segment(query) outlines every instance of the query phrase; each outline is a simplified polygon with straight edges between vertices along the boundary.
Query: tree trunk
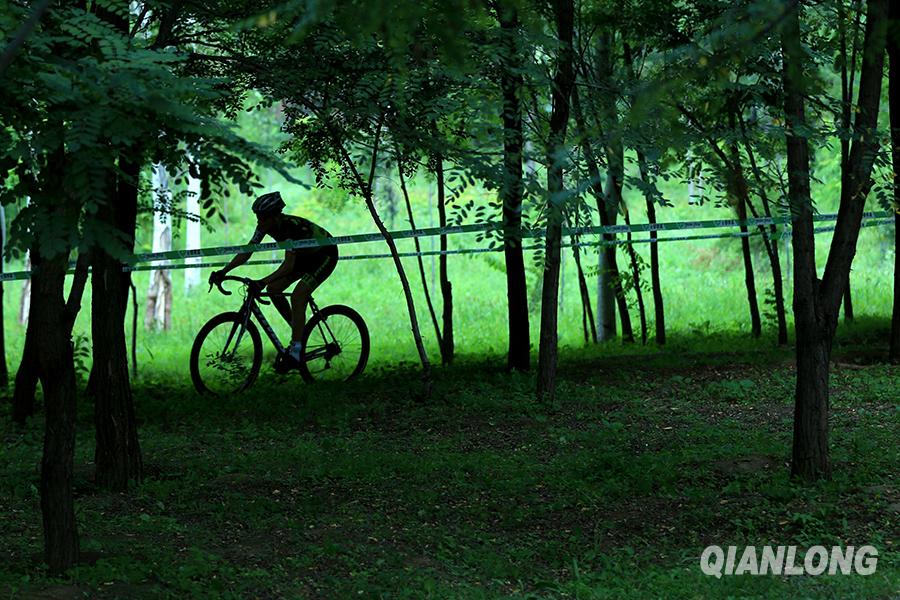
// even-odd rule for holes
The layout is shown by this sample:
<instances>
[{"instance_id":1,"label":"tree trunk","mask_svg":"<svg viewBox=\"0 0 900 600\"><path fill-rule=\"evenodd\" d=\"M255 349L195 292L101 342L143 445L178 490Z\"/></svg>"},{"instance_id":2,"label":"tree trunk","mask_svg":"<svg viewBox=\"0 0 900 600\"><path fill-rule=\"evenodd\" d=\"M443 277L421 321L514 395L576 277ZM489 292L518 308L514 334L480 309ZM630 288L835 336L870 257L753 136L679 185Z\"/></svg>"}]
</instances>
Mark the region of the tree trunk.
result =
<instances>
[{"instance_id":1,"label":"tree trunk","mask_svg":"<svg viewBox=\"0 0 900 600\"><path fill-rule=\"evenodd\" d=\"M121 261L100 247L93 250L92 289L92 339L103 343L93 343L93 364L90 380L90 392L94 401L96 482L99 486L116 491L126 491L130 481L141 482L143 468L128 369L128 357L125 333L125 320L130 286L131 274L123 271ZM120 156L120 170L124 173L110 189L106 203L98 209L97 218L103 221L108 230L117 232L123 241L122 254L133 253L138 191L136 185L139 176L140 162Z\"/></svg>"},{"instance_id":2,"label":"tree trunk","mask_svg":"<svg viewBox=\"0 0 900 600\"><path fill-rule=\"evenodd\" d=\"M854 1L854 8L855 16L851 56L847 56L847 44L844 11L844 4L842 0L838 5L839 39L839 48L841 59L841 87L842 97L841 126L845 134L840 140L841 156L841 176L842 186L848 185L850 140L848 136L852 123L852 99L856 67L856 60L858 48L858 31L861 12L860 0ZM846 321L853 321L854 313L851 288L848 280L843 299L844 317Z\"/></svg>"},{"instance_id":3,"label":"tree trunk","mask_svg":"<svg viewBox=\"0 0 900 600\"><path fill-rule=\"evenodd\" d=\"M792 245L794 252L794 305L797 371L791 475L811 480L830 476L828 440L828 386L829 348L824 335L815 260L815 248L810 191L809 157L808 142L802 133L805 122L804 91L801 81L803 59L800 38L799 8L793 7L788 15L782 34L786 124L789 199L792 215Z\"/></svg>"},{"instance_id":4,"label":"tree trunk","mask_svg":"<svg viewBox=\"0 0 900 600\"><path fill-rule=\"evenodd\" d=\"M0 279L0 386L7 389L9 381L9 374L6 359L6 350L5 329L4 290L3 281ZM5 208L0 204L0 274L4 273L4 268L6 241L6 221Z\"/></svg>"},{"instance_id":5,"label":"tree trunk","mask_svg":"<svg viewBox=\"0 0 900 600\"><path fill-rule=\"evenodd\" d=\"M21 325L26 325L28 321L31 307L31 288L32 284L31 279L24 280L20 298L19 307L18 320ZM32 268L32 266L30 250L26 252L24 269L29 272Z\"/></svg>"},{"instance_id":6,"label":"tree trunk","mask_svg":"<svg viewBox=\"0 0 900 600\"><path fill-rule=\"evenodd\" d=\"M453 326L453 308L452 285L449 279L448 270L448 242L446 234L441 234L439 239L441 253L439 257L439 278L442 297L442 339L441 350L442 364L447 365L453 362L455 350L455 344ZM439 153L435 158L435 165L438 193L437 203L438 207L439 225L442 229L447 227L443 158Z\"/></svg>"},{"instance_id":7,"label":"tree trunk","mask_svg":"<svg viewBox=\"0 0 900 600\"><path fill-rule=\"evenodd\" d=\"M602 234L602 240L607 243L601 247L600 252L598 280L598 337L600 341L614 339L616 330L615 323L616 306L618 305L622 326L623 342L634 342L629 312L617 264L615 238L615 234ZM595 199L602 226L615 225L618 203L613 203L608 194L603 188L598 164L587 134L587 129L577 87L572 88L572 112L579 131L578 135L591 183L590 189ZM607 294L611 288L612 294Z\"/></svg>"},{"instance_id":8,"label":"tree trunk","mask_svg":"<svg viewBox=\"0 0 900 600\"><path fill-rule=\"evenodd\" d=\"M585 275L582 267L579 243L581 242L577 236L573 236L573 253L577 271L582 310L582 318L583 332L585 343L597 343L597 332L595 324L590 295Z\"/></svg>"},{"instance_id":9,"label":"tree trunk","mask_svg":"<svg viewBox=\"0 0 900 600\"><path fill-rule=\"evenodd\" d=\"M794 251L794 308L797 351L797 377L791 471L793 476L809 481L830 477L828 438L829 397L828 393L830 352L841 302L858 240L866 195L871 185L871 172L877 140L871 133L877 123L884 55L887 3L883 0L869 0L865 41L855 132L861 136L852 145L848 158L846 185L842 181L841 199L837 222L823 278L818 281L815 263L815 247L810 186L808 140L802 135L805 126L804 89L802 79L804 54L800 36L799 5L786 2L786 16L782 36L789 192L793 226L792 244Z\"/></svg>"},{"instance_id":10,"label":"tree trunk","mask_svg":"<svg viewBox=\"0 0 900 600\"><path fill-rule=\"evenodd\" d=\"M161 329L165 331L169 330L171 326L172 294L171 272L167 269L160 269L150 272L150 286L148 292L144 323L146 329ZM164 198L165 202L155 201L152 252L165 252L172 250L171 216L167 214L169 197L168 184L168 176L163 165L159 164L154 167L154 188L157 195Z\"/></svg>"},{"instance_id":11,"label":"tree trunk","mask_svg":"<svg viewBox=\"0 0 900 600\"><path fill-rule=\"evenodd\" d=\"M780 263L779 248L776 224L768 226L768 236L763 239L770 261L770 266L772 271L777 325L778 332L777 337L779 346L785 346L788 342L788 336L782 272ZM742 137L749 161L758 189L758 194L761 198L764 214L768 218L772 217L771 205L769 201L764 182L751 145L747 135L744 120L740 118L740 125ZM748 195L747 202L748 206L753 210L753 206ZM760 226L760 230L766 237L766 229ZM754 217L758 216L754 210Z\"/></svg>"},{"instance_id":12,"label":"tree trunk","mask_svg":"<svg viewBox=\"0 0 900 600\"><path fill-rule=\"evenodd\" d=\"M751 320L751 336L758 339L761 335L761 318L756 291L755 276L753 268L752 255L748 234L750 230L745 223L740 225L742 254L745 276L745 284ZM747 218L746 183L744 179L743 172L739 162L734 162L735 171L732 175L738 219L744 222Z\"/></svg>"},{"instance_id":13,"label":"tree trunk","mask_svg":"<svg viewBox=\"0 0 900 600\"><path fill-rule=\"evenodd\" d=\"M849 277L844 291L842 302L845 322L846 321L850 322L854 320L854 311L852 298L851 285Z\"/></svg>"},{"instance_id":14,"label":"tree trunk","mask_svg":"<svg viewBox=\"0 0 900 600\"><path fill-rule=\"evenodd\" d=\"M530 337L527 290L521 231L523 184L523 135L520 96L523 83L519 68L519 55L517 44L519 29L518 15L515 8L500 8L498 17L504 37L503 70L501 76L501 90L503 98L504 154L504 184L501 191L505 267L507 284L508 322L508 366L510 370L527 371L530 367Z\"/></svg>"},{"instance_id":15,"label":"tree trunk","mask_svg":"<svg viewBox=\"0 0 900 600\"><path fill-rule=\"evenodd\" d=\"M641 333L642 346L647 344L647 324L646 311L641 284L640 270L636 251L633 245L633 238L630 230L627 235L627 242L626 249L629 257L632 273L632 282L635 292L638 305ZM630 220L626 211L625 218L626 224L630 226Z\"/></svg>"},{"instance_id":16,"label":"tree trunk","mask_svg":"<svg viewBox=\"0 0 900 600\"><path fill-rule=\"evenodd\" d=\"M425 299L435 332L436 338L439 348L443 347L442 335L440 327L432 301L430 292L425 272L423 257L421 255L421 245L418 237L414 237L413 239ZM403 172L404 167L399 147L396 152L397 167L400 185L406 208L410 229L416 230L414 215Z\"/></svg>"},{"instance_id":17,"label":"tree trunk","mask_svg":"<svg viewBox=\"0 0 900 600\"><path fill-rule=\"evenodd\" d=\"M900 5L896 2L890 2L889 32L887 43L887 49L889 57L889 100L892 158L893 172L900 175ZM895 254L893 284L893 309L889 356L893 364L900 364L900 177L895 176L893 190L895 217Z\"/></svg>"},{"instance_id":18,"label":"tree trunk","mask_svg":"<svg viewBox=\"0 0 900 600\"><path fill-rule=\"evenodd\" d=\"M377 212L372 191L372 185L377 162L382 123L378 124L371 154L371 169L367 182L363 179L347 147L343 145L340 137L329 121L324 120L334 144L346 166L350 171L358 189L377 228L382 235L387 245L401 282L415 344L423 370L423 377L426 389L424 394L429 396L431 389L431 367L422 338L416 313L415 305L408 279L398 253L395 241ZM306 103L307 108L311 110L319 119L325 119L314 105Z\"/></svg>"},{"instance_id":19,"label":"tree trunk","mask_svg":"<svg viewBox=\"0 0 900 600\"><path fill-rule=\"evenodd\" d=\"M35 414L35 396L38 383L38 372L37 357L35 353L35 342L34 338L37 332L29 326L26 332L22 355L16 375L13 397L12 417L14 422L20 425L24 425L27 419Z\"/></svg>"},{"instance_id":20,"label":"tree trunk","mask_svg":"<svg viewBox=\"0 0 900 600\"><path fill-rule=\"evenodd\" d=\"M538 399L553 399L555 392L558 345L558 298L560 263L560 249L564 199L563 167L567 124L569 119L569 103L575 80L573 58L574 0L554 0L552 5L556 23L559 43L556 64L551 93L552 105L547 158L548 180L548 210L545 249L545 267L543 277L537 394Z\"/></svg>"},{"instance_id":21,"label":"tree trunk","mask_svg":"<svg viewBox=\"0 0 900 600\"><path fill-rule=\"evenodd\" d=\"M191 250L201 248L201 234L200 211L201 181L199 177L194 177L189 167L188 180L188 194L186 200L186 212L194 218L188 217L186 224L186 249ZM189 290L201 283L201 270L198 266L184 269L184 279L185 289ZM198 264L202 261L202 257L189 257L184 261L188 264ZM189 161L194 161L190 153L187 157Z\"/></svg>"},{"instance_id":22,"label":"tree trunk","mask_svg":"<svg viewBox=\"0 0 900 600\"><path fill-rule=\"evenodd\" d=\"M655 337L657 345L664 345L666 341L666 335L664 301L661 287L658 244L656 241L658 237L657 231L651 229L650 234L651 241L650 246L650 257L651 283L654 302L654 313ZM646 186L651 184L648 166L643 152L637 150L637 157L640 175ZM652 225L656 223L655 200L648 193L645 197L647 210L648 223Z\"/></svg>"},{"instance_id":23,"label":"tree trunk","mask_svg":"<svg viewBox=\"0 0 900 600\"><path fill-rule=\"evenodd\" d=\"M64 252L45 260L33 251L35 270L32 280L35 291L28 328L33 337L34 351L44 394L46 421L40 485L45 559L52 573L61 573L78 561L79 545L72 488L75 436L76 388L72 345L69 328L65 322L65 304L63 294L69 253Z\"/></svg>"},{"instance_id":24,"label":"tree trunk","mask_svg":"<svg viewBox=\"0 0 900 600\"><path fill-rule=\"evenodd\" d=\"M598 71L597 76L600 84L606 88L605 93L599 95L602 118L598 120L606 132L604 147L608 165L606 186L604 191L605 203L605 211L601 212L601 225L614 225L618 213L623 207L622 193L624 182L624 148L616 104L619 90L614 80L614 67L612 54L613 34L606 32L601 35L597 56ZM630 343L635 341L630 316L619 270L616 263L616 245L607 245L606 250L606 262L609 269L608 273L614 290L622 331L623 342ZM616 236L612 235L604 239L614 240ZM607 221L603 222L605 216Z\"/></svg>"}]
</instances>

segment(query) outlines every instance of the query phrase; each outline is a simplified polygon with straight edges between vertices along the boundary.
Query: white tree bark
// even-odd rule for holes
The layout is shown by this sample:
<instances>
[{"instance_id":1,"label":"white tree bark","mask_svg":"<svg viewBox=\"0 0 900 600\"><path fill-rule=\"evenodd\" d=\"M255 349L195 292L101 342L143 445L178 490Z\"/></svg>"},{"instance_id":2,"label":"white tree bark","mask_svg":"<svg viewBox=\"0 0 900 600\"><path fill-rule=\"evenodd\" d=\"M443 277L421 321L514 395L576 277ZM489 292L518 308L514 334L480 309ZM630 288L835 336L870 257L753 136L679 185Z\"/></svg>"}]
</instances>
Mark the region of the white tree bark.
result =
<instances>
[{"instance_id":1,"label":"white tree bark","mask_svg":"<svg viewBox=\"0 0 900 600\"><path fill-rule=\"evenodd\" d=\"M167 268L151 271L150 286L148 291L145 318L145 328L168 330L171 326L172 285L170 272ZM152 252L163 252L172 250L172 240L171 217L169 213L170 198L168 176L162 164L154 166L153 177L153 186L155 195L154 208L154 223L152 245Z\"/></svg>"},{"instance_id":2,"label":"white tree bark","mask_svg":"<svg viewBox=\"0 0 900 600\"><path fill-rule=\"evenodd\" d=\"M188 193L186 201L186 209L188 216L186 227L186 250L197 249L201 247L201 226L199 220L199 202L201 190L201 183L199 179L193 177L188 173ZM201 273L199 267L185 269L185 289L189 290L201 283ZM192 257L185 260L189 264L198 264L202 261L200 257Z\"/></svg>"},{"instance_id":3,"label":"white tree bark","mask_svg":"<svg viewBox=\"0 0 900 600\"><path fill-rule=\"evenodd\" d=\"M19 323L23 325L27 324L30 312L31 290L31 278L24 280L21 294L19 310ZM31 266L30 251L26 250L25 257L25 264L24 268L27 272L31 270ZM30 198L26 197L25 204L27 208L30 202ZM5 246L5 236L4 238L4 248Z\"/></svg>"}]
</instances>

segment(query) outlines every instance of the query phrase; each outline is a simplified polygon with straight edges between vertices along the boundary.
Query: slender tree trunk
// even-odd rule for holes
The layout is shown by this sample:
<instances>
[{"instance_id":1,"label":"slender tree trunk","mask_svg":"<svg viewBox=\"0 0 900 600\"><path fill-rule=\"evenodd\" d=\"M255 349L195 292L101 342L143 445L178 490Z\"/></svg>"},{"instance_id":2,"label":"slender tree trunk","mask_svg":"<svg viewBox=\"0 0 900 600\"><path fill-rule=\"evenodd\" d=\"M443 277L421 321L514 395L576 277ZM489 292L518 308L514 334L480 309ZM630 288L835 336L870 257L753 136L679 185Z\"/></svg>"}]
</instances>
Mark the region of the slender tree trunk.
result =
<instances>
[{"instance_id":1,"label":"slender tree trunk","mask_svg":"<svg viewBox=\"0 0 900 600\"><path fill-rule=\"evenodd\" d=\"M602 234L602 240L607 243L600 248L601 259L599 263L600 271L598 275L598 337L601 341L615 338L615 309L617 305L621 321L623 342L634 342L633 332L629 312L616 257L617 253L614 234ZM572 89L572 110L579 133L579 140L591 180L590 189L595 199L602 226L615 225L618 203L611 200L610 192L604 191L598 164L589 140L577 86ZM609 286L612 290L612 296L608 296L606 292Z\"/></svg>"},{"instance_id":2,"label":"slender tree trunk","mask_svg":"<svg viewBox=\"0 0 900 600\"><path fill-rule=\"evenodd\" d=\"M889 100L892 158L893 172L900 175L900 5L896 2L890 2L889 34L887 40L887 49L889 57ZM900 365L900 176L895 176L893 189L895 216L895 254L893 284L893 311L889 354L891 362Z\"/></svg>"},{"instance_id":3,"label":"slender tree trunk","mask_svg":"<svg viewBox=\"0 0 900 600\"><path fill-rule=\"evenodd\" d=\"M439 267L439 278L442 297L442 334L441 355L443 364L447 365L453 362L455 347L453 320L453 304L452 285L449 279L448 270L448 240L446 234L441 234L439 240L441 254L438 261ZM439 222L439 227L447 228L446 205L443 158L439 153L435 158L435 166L438 191L437 199Z\"/></svg>"},{"instance_id":4,"label":"slender tree trunk","mask_svg":"<svg viewBox=\"0 0 900 600\"><path fill-rule=\"evenodd\" d=\"M647 324L646 311L641 284L640 270L636 251L633 246L633 239L630 230L627 235L627 252L629 256L632 273L632 282L635 292L638 304L642 345L646 345L647 341ZM630 227L630 219L626 211L625 221Z\"/></svg>"},{"instance_id":5,"label":"slender tree trunk","mask_svg":"<svg viewBox=\"0 0 900 600\"><path fill-rule=\"evenodd\" d=\"M503 100L504 152L504 184L501 190L505 268L507 284L508 324L508 366L510 370L527 371L530 367L530 334L527 289L521 233L523 182L523 142L522 113L520 95L523 86L517 42L519 31L518 15L515 8L500 8L498 17L504 37L503 70L501 76L501 89Z\"/></svg>"},{"instance_id":6,"label":"slender tree trunk","mask_svg":"<svg viewBox=\"0 0 900 600\"><path fill-rule=\"evenodd\" d=\"M194 215L194 218L187 218L186 227L186 242L185 246L187 250L197 249L201 247L201 224L199 220L200 212L201 181L199 177L195 177L189 167L188 182L188 194L186 200L186 212L190 215ZM201 283L201 268L193 267L184 270L184 279L185 289L189 290ZM188 264L198 264L203 260L199 257L189 257L184 261ZM195 158L188 154L187 159L192 162Z\"/></svg>"},{"instance_id":7,"label":"slender tree trunk","mask_svg":"<svg viewBox=\"0 0 900 600\"><path fill-rule=\"evenodd\" d=\"M788 335L783 284L783 276L781 268L776 224L768 226L768 237L765 228L760 227L766 249L769 256L772 273L778 335L778 344L782 346L788 344ZM743 118L740 118L740 124L742 137L761 200L765 216L769 218L773 216L765 185L751 145L748 138ZM747 204L753 211L753 205L748 196ZM759 216L754 212L754 217Z\"/></svg>"},{"instance_id":8,"label":"slender tree trunk","mask_svg":"<svg viewBox=\"0 0 900 600\"><path fill-rule=\"evenodd\" d=\"M761 335L761 318L757 296L750 241L748 236L749 230L746 224L740 224L740 230L742 234L741 241L742 254L745 276L745 284L751 320L751 336L758 339ZM734 162L735 172L731 174L733 181L732 187L734 191L738 219L744 222L747 218L746 182L739 162Z\"/></svg>"},{"instance_id":9,"label":"slender tree trunk","mask_svg":"<svg viewBox=\"0 0 900 600\"><path fill-rule=\"evenodd\" d=\"M650 234L651 241L650 246L650 257L651 283L654 302L654 315L655 337L657 345L664 345L666 341L666 334L664 301L661 286L658 243L654 240L658 239L657 231L651 229ZM637 157L640 175L643 182L647 185L651 184L649 169L643 152L637 150ZM648 193L645 197L647 210L648 223L652 225L656 223L655 200Z\"/></svg>"},{"instance_id":10,"label":"slender tree trunk","mask_svg":"<svg viewBox=\"0 0 900 600\"><path fill-rule=\"evenodd\" d=\"M387 245L401 282L415 345L423 370L423 377L426 389L424 394L429 396L431 389L431 365L422 339L411 289L394 240L378 213L372 191L372 186L377 162L382 125L381 121L377 127L371 155L371 166L368 181L364 180L346 146L342 143L341 138L328 120L323 118L321 114L314 105L307 102L306 106L323 121L328 128L333 143L340 154L345 166L349 169L376 227L382 235Z\"/></svg>"},{"instance_id":11,"label":"slender tree trunk","mask_svg":"<svg viewBox=\"0 0 900 600\"><path fill-rule=\"evenodd\" d=\"M148 291L144 323L146 329L161 329L166 332L171 326L172 294L172 284L170 271L166 269L159 269L150 272L150 285ZM155 203L152 252L164 252L172 250L172 240L171 217L167 212L168 206ZM168 176L163 165L159 164L154 167L154 187L159 195L169 198L169 185Z\"/></svg>"},{"instance_id":12,"label":"slender tree trunk","mask_svg":"<svg viewBox=\"0 0 900 600\"><path fill-rule=\"evenodd\" d=\"M585 275L582 267L579 243L579 238L574 235L572 248L577 270L582 309L582 319L583 331L585 343L597 343L597 332L594 319L590 294Z\"/></svg>"},{"instance_id":13,"label":"slender tree trunk","mask_svg":"<svg viewBox=\"0 0 900 600\"><path fill-rule=\"evenodd\" d=\"M0 386L7 389L9 381L9 374L6 359L6 355L4 295L4 288L3 281L0 279ZM0 204L0 274L4 273L4 268L6 241L6 221L5 208Z\"/></svg>"},{"instance_id":14,"label":"slender tree trunk","mask_svg":"<svg viewBox=\"0 0 900 600\"><path fill-rule=\"evenodd\" d=\"M547 160L548 175L547 228L545 247L545 266L543 277L537 394L538 399L552 399L555 394L558 345L558 301L561 233L563 218L564 194L563 169L566 133L569 116L569 103L575 80L573 61L574 0L554 0L553 7L559 42L556 64L556 72L553 79L551 92L552 104Z\"/></svg>"},{"instance_id":15,"label":"slender tree trunk","mask_svg":"<svg viewBox=\"0 0 900 600\"><path fill-rule=\"evenodd\" d=\"M618 117L617 102L619 90L614 78L614 65L612 53L613 33L605 32L600 37L597 56L598 71L597 76L599 83L606 88L605 93L599 95L602 116L598 121L603 127L606 133L604 147L608 165L606 186L604 192L607 222L603 223L604 213L601 213L601 224L614 225L617 214L624 206L622 193L624 182L624 146ZM628 344L634 341L634 337L630 314L624 292L620 273L616 263L616 245L606 246L608 253L606 259L609 269L608 273L613 285L622 331L622 340Z\"/></svg>"},{"instance_id":16,"label":"slender tree trunk","mask_svg":"<svg viewBox=\"0 0 900 600\"><path fill-rule=\"evenodd\" d=\"M18 320L21 325L26 325L29 317L31 305L31 279L26 279L23 283L19 305ZM32 268L30 250L26 252L25 263L24 269L29 272Z\"/></svg>"},{"instance_id":17,"label":"slender tree trunk","mask_svg":"<svg viewBox=\"0 0 900 600\"><path fill-rule=\"evenodd\" d=\"M860 80L858 109L854 131L860 136L852 145L849 153L847 185L842 185L838 219L822 281L817 278L815 262L815 247L810 190L808 140L802 135L805 126L804 89L802 81L804 53L801 43L799 5L785 2L786 16L782 34L789 191L793 225L794 273L794 306L797 352L797 379L791 472L793 476L810 481L830 476L828 441L829 392L828 387L830 354L841 302L858 240L865 200L871 185L871 173L877 141L872 133L877 123L884 55L887 5L886 0L869 0L863 60Z\"/></svg>"},{"instance_id":18,"label":"slender tree trunk","mask_svg":"<svg viewBox=\"0 0 900 600\"><path fill-rule=\"evenodd\" d=\"M841 60L841 86L842 98L841 127L845 134L841 139L841 170L842 186L848 185L850 140L848 136L852 125L852 99L859 41L858 34L861 13L860 0L855 0L853 4L853 10L855 14L851 55L847 56L847 44L843 1L838 3L839 41ZM843 307L845 321L853 321L854 313L851 288L849 278L843 297Z\"/></svg>"},{"instance_id":19,"label":"slender tree trunk","mask_svg":"<svg viewBox=\"0 0 900 600\"><path fill-rule=\"evenodd\" d=\"M442 335L440 327L432 301L425 272L423 257L421 255L421 245L418 237L413 237L414 245L425 299L435 332L436 338L439 348L443 347ZM396 152L398 174L402 193L404 200L410 228L416 230L414 215L403 172L404 167L399 147Z\"/></svg>"},{"instance_id":20,"label":"slender tree trunk","mask_svg":"<svg viewBox=\"0 0 900 600\"><path fill-rule=\"evenodd\" d=\"M90 392L94 402L96 483L102 487L118 491L127 490L130 481L141 482L143 466L139 443L128 366L128 357L125 333L125 322L131 279L131 274L122 270L122 262L103 248L97 248L93 253L92 286L92 339L103 343L93 343L93 366L90 378ZM98 209L97 218L103 221L109 231L116 231L123 242L122 254L133 253L138 191L136 185L140 169L140 160L134 160L123 155L118 163L123 175L110 186L107 202Z\"/></svg>"}]
</instances>

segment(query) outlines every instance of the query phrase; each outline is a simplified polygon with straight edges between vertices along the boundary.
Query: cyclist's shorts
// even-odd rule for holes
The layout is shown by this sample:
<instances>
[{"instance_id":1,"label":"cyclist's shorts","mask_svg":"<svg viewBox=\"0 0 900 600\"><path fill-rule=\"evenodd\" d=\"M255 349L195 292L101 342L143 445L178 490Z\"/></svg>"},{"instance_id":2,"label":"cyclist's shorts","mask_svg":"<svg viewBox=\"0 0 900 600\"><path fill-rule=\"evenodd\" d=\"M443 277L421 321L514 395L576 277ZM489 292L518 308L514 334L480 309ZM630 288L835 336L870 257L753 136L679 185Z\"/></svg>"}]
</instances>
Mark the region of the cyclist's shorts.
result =
<instances>
[{"instance_id":1,"label":"cyclist's shorts","mask_svg":"<svg viewBox=\"0 0 900 600\"><path fill-rule=\"evenodd\" d=\"M318 251L316 254L306 257L301 256L296 259L293 274L297 281L302 281L309 286L311 290L315 290L321 283L331 275L335 268L338 258L338 251L337 246L328 246Z\"/></svg>"}]
</instances>

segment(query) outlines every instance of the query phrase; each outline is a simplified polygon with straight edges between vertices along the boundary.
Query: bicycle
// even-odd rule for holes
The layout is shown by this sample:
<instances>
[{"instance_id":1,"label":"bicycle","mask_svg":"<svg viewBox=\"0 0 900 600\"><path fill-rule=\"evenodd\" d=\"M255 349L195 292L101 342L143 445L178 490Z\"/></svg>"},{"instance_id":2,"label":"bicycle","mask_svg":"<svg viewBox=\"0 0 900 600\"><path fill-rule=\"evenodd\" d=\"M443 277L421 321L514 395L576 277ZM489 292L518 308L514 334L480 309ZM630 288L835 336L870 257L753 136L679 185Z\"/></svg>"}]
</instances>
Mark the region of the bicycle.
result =
<instances>
[{"instance_id":1,"label":"bicycle","mask_svg":"<svg viewBox=\"0 0 900 600\"><path fill-rule=\"evenodd\" d=\"M223 395L244 391L254 383L259 373L263 356L262 342L258 328L251 317L255 318L280 354L286 350L258 305L270 305L272 296L288 294L273 294L256 289L251 279L227 275L214 285L226 296L234 293L223 288L222 284L227 281L235 281L243 284L245 297L240 309L235 312L225 312L213 317L199 331L193 343L190 358L191 377L198 392L206 394ZM300 373L305 381L334 380L347 381L361 374L366 366L370 349L369 333L365 321L354 309L343 305L331 305L320 309L310 297L311 317L306 325L303 336L304 355L300 363ZM249 343L242 344L249 337Z\"/></svg>"}]
</instances>

